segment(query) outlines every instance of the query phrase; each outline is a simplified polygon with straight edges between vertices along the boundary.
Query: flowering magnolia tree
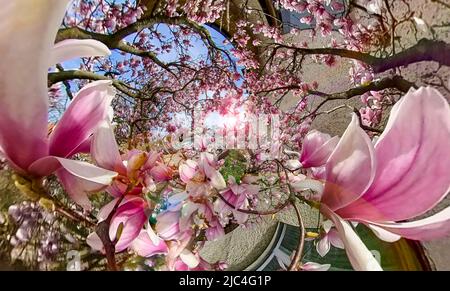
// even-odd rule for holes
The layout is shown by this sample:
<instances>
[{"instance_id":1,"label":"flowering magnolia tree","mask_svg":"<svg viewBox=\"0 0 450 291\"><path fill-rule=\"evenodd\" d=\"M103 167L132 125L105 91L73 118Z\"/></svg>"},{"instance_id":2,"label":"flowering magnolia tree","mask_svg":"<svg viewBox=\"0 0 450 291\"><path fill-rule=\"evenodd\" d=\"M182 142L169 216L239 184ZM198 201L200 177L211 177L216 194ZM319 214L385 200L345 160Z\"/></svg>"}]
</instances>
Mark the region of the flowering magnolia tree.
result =
<instances>
[{"instance_id":1,"label":"flowering magnolia tree","mask_svg":"<svg viewBox=\"0 0 450 291\"><path fill-rule=\"evenodd\" d=\"M255 1L195 0L140 1L78 0L0 0L0 53L2 57L0 64L0 155L2 159L0 230L2 257L22 262L24 266L43 269L66 269L67 258L78 258L71 269L225 270L226 262L208 262L199 255L205 242L219 239L237 227L252 228L262 217L293 209L300 229L298 246L282 267L287 270L326 270L331 266L304 260L304 241L313 241L319 256L326 256L331 245L344 250L354 270L382 270L380 264L354 230L357 223L365 226L383 241L394 242L400 239L427 240L443 237L450 232L450 207L425 217L446 195L450 188L450 109L446 97L450 92L447 77L450 60L450 44L440 39L448 25L427 23L406 1L288 0L266 1L265 9ZM310 65L332 67L345 60L350 71L342 76L350 86L347 91L325 92L319 90L334 80L315 78L308 69ZM351 115L351 120L341 137L331 136L311 128L316 117L338 112ZM315 231L306 231L300 203L321 212L320 224ZM405 72L405 67L423 62L438 69ZM297 24L283 21L279 11L300 16ZM415 35L414 41L405 45L402 35L406 28ZM219 41L213 28L228 35ZM444 1L433 1L443 9L450 9Z\"/></svg>"}]
</instances>

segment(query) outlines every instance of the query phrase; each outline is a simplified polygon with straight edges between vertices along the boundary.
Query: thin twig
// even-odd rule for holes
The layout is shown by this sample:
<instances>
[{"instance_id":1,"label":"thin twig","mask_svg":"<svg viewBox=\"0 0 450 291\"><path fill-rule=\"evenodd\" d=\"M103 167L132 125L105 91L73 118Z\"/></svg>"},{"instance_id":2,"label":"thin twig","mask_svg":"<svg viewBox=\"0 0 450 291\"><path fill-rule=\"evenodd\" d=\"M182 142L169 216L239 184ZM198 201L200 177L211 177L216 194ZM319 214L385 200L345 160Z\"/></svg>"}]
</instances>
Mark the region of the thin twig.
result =
<instances>
[{"instance_id":1,"label":"thin twig","mask_svg":"<svg viewBox=\"0 0 450 291\"><path fill-rule=\"evenodd\" d=\"M288 269L288 271L292 271L296 269L302 256L303 251L304 247L304 243L305 229L303 220L299 209L295 202L295 200L294 199L291 203L293 206L295 210L299 224L300 231L298 245L293 258L291 264Z\"/></svg>"},{"instance_id":2,"label":"thin twig","mask_svg":"<svg viewBox=\"0 0 450 291\"><path fill-rule=\"evenodd\" d=\"M280 204L273 209L271 210L261 211L242 209L236 208L236 206L231 203L227 200L219 193L218 192L218 197L223 201L230 207L235 210L243 213L259 215L270 215L278 213L280 211L289 205L289 200L286 200L284 203Z\"/></svg>"}]
</instances>

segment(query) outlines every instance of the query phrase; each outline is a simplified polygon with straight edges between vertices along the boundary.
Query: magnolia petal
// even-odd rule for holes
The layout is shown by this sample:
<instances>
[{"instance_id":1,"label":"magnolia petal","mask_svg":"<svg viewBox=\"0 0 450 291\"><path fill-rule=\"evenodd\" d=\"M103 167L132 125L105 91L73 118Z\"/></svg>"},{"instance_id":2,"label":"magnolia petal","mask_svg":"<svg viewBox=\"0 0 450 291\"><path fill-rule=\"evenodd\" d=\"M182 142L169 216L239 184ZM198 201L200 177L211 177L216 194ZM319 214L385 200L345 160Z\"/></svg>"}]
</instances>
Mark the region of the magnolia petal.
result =
<instances>
[{"instance_id":1,"label":"magnolia petal","mask_svg":"<svg viewBox=\"0 0 450 291\"><path fill-rule=\"evenodd\" d=\"M345 206L355 200L364 193L364 192L371 184L375 174L375 165L374 150L371 141L367 135L359 126L358 117L353 113L352 120L329 159L326 165L326 180L324 192L322 196L322 203L325 203L328 207L334 211Z\"/></svg>"},{"instance_id":2,"label":"magnolia petal","mask_svg":"<svg viewBox=\"0 0 450 291\"><path fill-rule=\"evenodd\" d=\"M207 165L214 166L216 163L216 161L214 157L211 153L203 152L201 153L200 154L200 163L204 165L205 164L209 164Z\"/></svg>"},{"instance_id":3,"label":"magnolia petal","mask_svg":"<svg viewBox=\"0 0 450 291\"><path fill-rule=\"evenodd\" d=\"M233 204L235 209L248 209L249 203L247 197L247 196L244 192L237 197L237 201ZM248 220L249 214L236 210L233 210L233 215L235 219L238 224L243 224Z\"/></svg>"},{"instance_id":4,"label":"magnolia petal","mask_svg":"<svg viewBox=\"0 0 450 291\"><path fill-rule=\"evenodd\" d=\"M207 159L205 158L202 164L205 175L210 179L210 184L215 188L219 190L226 188L226 183L223 177L219 171L217 170L207 162L206 161Z\"/></svg>"},{"instance_id":5,"label":"magnolia petal","mask_svg":"<svg viewBox=\"0 0 450 291\"><path fill-rule=\"evenodd\" d=\"M172 175L172 171L171 168L164 164L158 162L157 165L150 169L150 175L154 178L156 182L161 182L170 180Z\"/></svg>"},{"instance_id":6,"label":"magnolia petal","mask_svg":"<svg viewBox=\"0 0 450 291\"><path fill-rule=\"evenodd\" d=\"M168 248L166 244L163 240L159 240L158 243L154 243L150 238L148 234L145 230L141 230L141 231L138 237L132 242L131 247L139 256L146 257L151 257L155 255L163 255L168 253Z\"/></svg>"},{"instance_id":7,"label":"magnolia petal","mask_svg":"<svg viewBox=\"0 0 450 291\"><path fill-rule=\"evenodd\" d=\"M290 159L292 160L287 160L286 162L286 166L289 170L294 171L292 170L297 170L302 167L302 165L299 160L295 159Z\"/></svg>"},{"instance_id":8,"label":"magnolia petal","mask_svg":"<svg viewBox=\"0 0 450 291\"><path fill-rule=\"evenodd\" d=\"M323 257L329 252L330 248L330 243L328 237L328 235L326 235L321 239L320 239L316 245L316 250L318 254L322 257Z\"/></svg>"},{"instance_id":9,"label":"magnolia petal","mask_svg":"<svg viewBox=\"0 0 450 291\"><path fill-rule=\"evenodd\" d=\"M116 171L123 174L126 174L126 168L123 163L120 154L118 146L111 126L109 122L105 120L101 122L97 129L96 129L92 138L91 151L92 157L96 163L101 167L107 169Z\"/></svg>"},{"instance_id":10,"label":"magnolia petal","mask_svg":"<svg viewBox=\"0 0 450 291\"><path fill-rule=\"evenodd\" d=\"M225 214L223 215L230 213L230 212L232 208L220 198L219 198L214 201L214 211L220 214ZM227 201L233 205L236 199L236 197L231 190L228 190L220 194L224 197L222 198Z\"/></svg>"},{"instance_id":11,"label":"magnolia petal","mask_svg":"<svg viewBox=\"0 0 450 291\"><path fill-rule=\"evenodd\" d=\"M224 236L225 234L224 228L218 223L216 224L218 225L208 227L206 230L205 235L208 241L214 241Z\"/></svg>"},{"instance_id":12,"label":"magnolia petal","mask_svg":"<svg viewBox=\"0 0 450 291\"><path fill-rule=\"evenodd\" d=\"M167 211L157 216L157 222L155 226L156 233L162 238L162 239L167 240L175 239L178 235L180 232L179 220L180 218L180 212L178 211Z\"/></svg>"},{"instance_id":13,"label":"magnolia petal","mask_svg":"<svg viewBox=\"0 0 450 291\"><path fill-rule=\"evenodd\" d=\"M200 210L204 207L202 204L189 201L188 202L184 204L181 210L181 216L179 220L179 229L183 231L190 228L191 226L191 220L193 213Z\"/></svg>"},{"instance_id":14,"label":"magnolia petal","mask_svg":"<svg viewBox=\"0 0 450 291\"><path fill-rule=\"evenodd\" d=\"M62 157L69 157L77 152L73 151L80 146L83 142L91 136L99 123L108 118L108 109L115 94L111 81L95 81L83 87L75 97L50 136L50 154Z\"/></svg>"},{"instance_id":15,"label":"magnolia petal","mask_svg":"<svg viewBox=\"0 0 450 291\"><path fill-rule=\"evenodd\" d=\"M218 190L221 190L226 188L226 183L223 177L220 172L216 170L211 170L213 171L209 172L210 184L215 188ZM208 177L208 174L207 175Z\"/></svg>"},{"instance_id":16,"label":"magnolia petal","mask_svg":"<svg viewBox=\"0 0 450 291\"><path fill-rule=\"evenodd\" d=\"M149 152L148 154L148 158L145 164L145 168L151 168L155 166L161 159L161 154L156 152Z\"/></svg>"},{"instance_id":17,"label":"magnolia petal","mask_svg":"<svg viewBox=\"0 0 450 291\"><path fill-rule=\"evenodd\" d=\"M56 175L73 201L88 210L92 207L88 198L88 193L99 191L103 189L112 182L117 175L117 173L97 167L86 162L66 159L50 156L48 156L33 163L30 167L29 171L37 176L46 176L56 171Z\"/></svg>"},{"instance_id":18,"label":"magnolia petal","mask_svg":"<svg viewBox=\"0 0 450 291\"><path fill-rule=\"evenodd\" d=\"M242 225L243 224L248 220L250 214L244 213L240 211L235 210L234 212L233 210L233 216L238 224ZM242 207L244 208L239 208L241 209L245 209L248 207Z\"/></svg>"},{"instance_id":19,"label":"magnolia petal","mask_svg":"<svg viewBox=\"0 0 450 291\"><path fill-rule=\"evenodd\" d=\"M396 235L414 240L418 240L425 241L444 237L450 235L450 207L448 207L443 210L427 218L415 221L399 223L392 222L384 223L371 223L370 228L380 227L377 229L378 233L380 228L384 230L383 234L387 233L391 233L393 239ZM384 235L381 239L387 238Z\"/></svg>"},{"instance_id":20,"label":"magnolia petal","mask_svg":"<svg viewBox=\"0 0 450 291\"><path fill-rule=\"evenodd\" d=\"M109 231L110 239L112 240L116 239L118 229L121 224L123 225L123 229L117 242L115 246L116 252L120 252L124 250L129 247L136 237L140 234L143 227L147 220L147 217L145 213L145 207L146 203L142 198L130 200L122 204L117 210L112 219Z\"/></svg>"},{"instance_id":21,"label":"magnolia petal","mask_svg":"<svg viewBox=\"0 0 450 291\"><path fill-rule=\"evenodd\" d=\"M92 136L91 136L82 143L76 148L75 147L74 152L79 153L89 154L91 151Z\"/></svg>"},{"instance_id":22,"label":"magnolia petal","mask_svg":"<svg viewBox=\"0 0 450 291\"><path fill-rule=\"evenodd\" d=\"M450 143L450 107L444 97L436 90L430 87L423 87L415 91L408 92L401 100L391 114L385 130L375 145L375 151L378 162L376 176L372 185L362 197L342 213L343 217L349 218L353 217L373 221L392 221L407 220L422 214L431 209L444 198L450 189L450 157L449 153Z\"/></svg>"},{"instance_id":23,"label":"magnolia petal","mask_svg":"<svg viewBox=\"0 0 450 291\"><path fill-rule=\"evenodd\" d=\"M99 222L106 220L109 215L113 210L117 203L120 198L118 197L119 198L115 198L100 209L97 215L97 218ZM135 200L139 202L142 202L142 198L138 196L130 195L126 195L122 200L122 201L119 206L120 206L128 202Z\"/></svg>"},{"instance_id":24,"label":"magnolia petal","mask_svg":"<svg viewBox=\"0 0 450 291\"><path fill-rule=\"evenodd\" d=\"M338 232L334 229L331 229L327 236L328 236L329 242L330 240L331 245L337 248L344 249L345 247L342 241L339 236Z\"/></svg>"},{"instance_id":25,"label":"magnolia petal","mask_svg":"<svg viewBox=\"0 0 450 291\"><path fill-rule=\"evenodd\" d=\"M184 183L188 183L194 176L196 173L198 168L198 164L194 161L190 160L186 160L186 163L180 165L179 168L179 172L180 178Z\"/></svg>"},{"instance_id":26,"label":"magnolia petal","mask_svg":"<svg viewBox=\"0 0 450 291\"><path fill-rule=\"evenodd\" d=\"M378 238L384 241L389 242L393 242L398 241L401 237L401 236L390 232L380 227L374 225L368 224L367 225Z\"/></svg>"},{"instance_id":27,"label":"magnolia petal","mask_svg":"<svg viewBox=\"0 0 450 291\"><path fill-rule=\"evenodd\" d=\"M148 236L154 245L159 245L160 241L162 241L162 239L157 235L153 229L153 228L149 222L147 222L146 227L146 231Z\"/></svg>"},{"instance_id":28,"label":"magnolia petal","mask_svg":"<svg viewBox=\"0 0 450 291\"><path fill-rule=\"evenodd\" d=\"M323 183L317 180L309 179L303 179L305 180L301 180L290 183L293 188L297 191L304 191L308 189L309 189L319 194L323 194L324 187Z\"/></svg>"},{"instance_id":29,"label":"magnolia petal","mask_svg":"<svg viewBox=\"0 0 450 291\"><path fill-rule=\"evenodd\" d=\"M175 262L170 265L173 267L169 268L169 270L178 271L190 271L189 267L180 259L178 257Z\"/></svg>"},{"instance_id":30,"label":"magnolia petal","mask_svg":"<svg viewBox=\"0 0 450 291\"><path fill-rule=\"evenodd\" d=\"M330 269L331 265L329 264L321 264L313 262L306 262L308 263L304 263L301 268L304 271L327 271Z\"/></svg>"},{"instance_id":31,"label":"magnolia petal","mask_svg":"<svg viewBox=\"0 0 450 291\"><path fill-rule=\"evenodd\" d=\"M189 233L185 233L180 239L176 241L172 241L168 243L169 251L166 257L166 264L169 270L174 270L175 266L175 264L181 253L186 247L189 243L191 238Z\"/></svg>"},{"instance_id":32,"label":"magnolia petal","mask_svg":"<svg viewBox=\"0 0 450 291\"><path fill-rule=\"evenodd\" d=\"M105 186L111 184L112 180L117 176L118 173L104 169L83 161L73 160L56 157L52 156L48 156L37 161L33 163L30 167L30 172L35 174L39 176L46 176L52 173L61 167L62 167L73 175L81 179L92 182L100 184Z\"/></svg>"},{"instance_id":33,"label":"magnolia petal","mask_svg":"<svg viewBox=\"0 0 450 291\"><path fill-rule=\"evenodd\" d=\"M32 162L48 154L47 134L48 110L47 76L48 70L48 62L56 34L64 15L68 0L41 0L38 5L35 0L12 1L0 0L0 54L2 58L0 65L0 98L1 102L0 115L0 146L7 157L24 172Z\"/></svg>"},{"instance_id":34,"label":"magnolia petal","mask_svg":"<svg viewBox=\"0 0 450 291\"><path fill-rule=\"evenodd\" d=\"M87 57L96 57L107 56L111 54L111 52L106 45L98 41L90 39L81 40L75 39L67 39L69 40L64 40L55 44L51 52L51 56L48 65L50 67L56 64L76 58Z\"/></svg>"},{"instance_id":35,"label":"magnolia petal","mask_svg":"<svg viewBox=\"0 0 450 291\"><path fill-rule=\"evenodd\" d=\"M91 203L88 197L88 193L101 190L105 186L100 184L87 181L79 178L73 175L66 170L61 168L62 169L57 170L56 175L63 186L65 190L72 200L83 208L87 210L91 210Z\"/></svg>"},{"instance_id":36,"label":"magnolia petal","mask_svg":"<svg viewBox=\"0 0 450 291\"><path fill-rule=\"evenodd\" d=\"M104 253L104 246L100 238L96 232L93 232L88 235L86 239L86 243L94 250L99 251Z\"/></svg>"},{"instance_id":37,"label":"magnolia petal","mask_svg":"<svg viewBox=\"0 0 450 291\"><path fill-rule=\"evenodd\" d=\"M321 212L327 217L333 221L341 239L343 243L349 260L354 269L358 271L381 271L382 269L378 262L359 237L355 232L348 222L345 221L324 204L321 204Z\"/></svg>"},{"instance_id":38,"label":"magnolia petal","mask_svg":"<svg viewBox=\"0 0 450 291\"><path fill-rule=\"evenodd\" d=\"M102 207L97 215L98 221L100 222L106 220L109 215L113 210L119 199L120 198L116 198L114 199ZM127 198L125 197L123 200L124 200ZM123 201L121 204L122 204L125 202Z\"/></svg>"},{"instance_id":39,"label":"magnolia petal","mask_svg":"<svg viewBox=\"0 0 450 291\"><path fill-rule=\"evenodd\" d=\"M117 179L105 190L114 197L119 197L126 193L128 187L127 183L124 183Z\"/></svg>"},{"instance_id":40,"label":"magnolia petal","mask_svg":"<svg viewBox=\"0 0 450 291\"><path fill-rule=\"evenodd\" d=\"M179 255L180 259L190 268L194 268L198 266L199 262L200 262L197 256L196 256L190 251L186 249L183 249Z\"/></svg>"},{"instance_id":41,"label":"magnolia petal","mask_svg":"<svg viewBox=\"0 0 450 291\"><path fill-rule=\"evenodd\" d=\"M336 136L332 138L330 135L322 133L316 130L312 130L304 137L303 143L302 150L300 154L300 162L303 168L318 167L323 166L335 148L339 141L339 138Z\"/></svg>"}]
</instances>

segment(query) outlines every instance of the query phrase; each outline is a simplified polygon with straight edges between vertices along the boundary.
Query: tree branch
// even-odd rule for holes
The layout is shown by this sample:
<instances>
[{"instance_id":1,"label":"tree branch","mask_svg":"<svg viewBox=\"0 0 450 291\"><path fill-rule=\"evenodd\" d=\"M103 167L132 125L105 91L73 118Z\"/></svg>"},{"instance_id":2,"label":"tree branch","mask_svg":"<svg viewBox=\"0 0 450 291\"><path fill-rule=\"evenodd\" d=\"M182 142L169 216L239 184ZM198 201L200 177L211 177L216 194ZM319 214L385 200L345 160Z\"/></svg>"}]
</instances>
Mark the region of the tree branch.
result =
<instances>
[{"instance_id":1,"label":"tree branch","mask_svg":"<svg viewBox=\"0 0 450 291\"><path fill-rule=\"evenodd\" d=\"M154 63L173 74L170 67L177 65L174 63L165 63L158 58L156 54L150 51L144 51L136 48L126 43L124 39L131 34L136 33L144 29L149 28L158 23L164 23L172 25L184 25L189 27L199 34L202 39L212 48L226 55L230 63L236 71L233 60L227 51L217 46L206 28L191 21L184 17L174 17L152 16L149 15L109 35L92 32L78 27L64 28L59 30L56 38L56 42L68 39L93 39L101 42L111 49L117 49L122 51L128 53L142 57L150 58Z\"/></svg>"},{"instance_id":2,"label":"tree branch","mask_svg":"<svg viewBox=\"0 0 450 291\"><path fill-rule=\"evenodd\" d=\"M75 79L88 80L94 81L105 80L110 80L117 89L123 93L132 97L137 98L137 94L131 91L128 85L118 80L111 79L105 76L97 74L92 72L79 70L69 70L65 71L55 72L48 74L48 87L59 82L63 82Z\"/></svg>"},{"instance_id":3,"label":"tree branch","mask_svg":"<svg viewBox=\"0 0 450 291\"><path fill-rule=\"evenodd\" d=\"M368 64L372 66L375 73L380 73L392 69L423 61L434 61L445 66L450 66L450 44L443 41L425 39L421 39L417 44L405 50L385 59L381 58L377 58L375 62Z\"/></svg>"},{"instance_id":4,"label":"tree branch","mask_svg":"<svg viewBox=\"0 0 450 291\"><path fill-rule=\"evenodd\" d=\"M295 270L299 263L301 259L303 253L304 245L305 228L303 220L299 209L295 202L295 200L294 199L291 203L293 206L295 210L299 224L300 231L298 245L293 258L291 264L288 269L288 271L292 271Z\"/></svg>"},{"instance_id":5,"label":"tree branch","mask_svg":"<svg viewBox=\"0 0 450 291\"><path fill-rule=\"evenodd\" d=\"M290 200L286 200L285 202L278 205L272 210L262 211L251 210L245 209L240 209L231 203L224 197L219 193L217 193L218 197L226 204L233 209L240 212L249 214L262 215L270 215L278 213L280 211L286 207L290 204Z\"/></svg>"},{"instance_id":6,"label":"tree branch","mask_svg":"<svg viewBox=\"0 0 450 291\"><path fill-rule=\"evenodd\" d=\"M450 66L450 44L443 41L424 39L419 40L417 44L403 51L386 58L379 58L366 53L344 49L336 48L301 48L280 44L275 44L275 45L289 49L295 50L301 54L306 55L333 55L356 60L363 62L371 66L374 73L381 73L387 70L423 61L436 61L441 65Z\"/></svg>"},{"instance_id":7,"label":"tree branch","mask_svg":"<svg viewBox=\"0 0 450 291\"><path fill-rule=\"evenodd\" d=\"M349 99L355 96L358 96L370 91L378 91L390 88L394 88L399 90L403 92L407 92L411 87L415 87L415 84L406 80L400 76L396 75L392 77L387 77L380 80L374 81L367 85L363 85L356 87L350 89L346 91L330 94L312 90L307 92L310 94L316 95L327 98L329 100L345 99Z\"/></svg>"},{"instance_id":8,"label":"tree branch","mask_svg":"<svg viewBox=\"0 0 450 291\"><path fill-rule=\"evenodd\" d=\"M115 204L113 209L109 214L106 220L100 222L96 227L96 232L103 244L104 245L108 268L111 271L116 271L118 270L115 258L115 244L117 243L116 239L111 240L109 232L111 221L117 210L124 198L126 194L130 191L128 190L119 198Z\"/></svg>"},{"instance_id":9,"label":"tree branch","mask_svg":"<svg viewBox=\"0 0 450 291\"><path fill-rule=\"evenodd\" d=\"M362 95L370 91L378 91L390 88L394 88L399 90L403 92L407 92L410 88L415 87L415 84L404 79L403 77L397 75L392 77L387 77L383 79L376 81L372 82L368 85L364 85L349 89L349 90L341 92L329 94L318 91L309 91L308 93L314 95L326 98L308 115L313 115L325 104L329 101L334 100L346 100L356 96Z\"/></svg>"}]
</instances>

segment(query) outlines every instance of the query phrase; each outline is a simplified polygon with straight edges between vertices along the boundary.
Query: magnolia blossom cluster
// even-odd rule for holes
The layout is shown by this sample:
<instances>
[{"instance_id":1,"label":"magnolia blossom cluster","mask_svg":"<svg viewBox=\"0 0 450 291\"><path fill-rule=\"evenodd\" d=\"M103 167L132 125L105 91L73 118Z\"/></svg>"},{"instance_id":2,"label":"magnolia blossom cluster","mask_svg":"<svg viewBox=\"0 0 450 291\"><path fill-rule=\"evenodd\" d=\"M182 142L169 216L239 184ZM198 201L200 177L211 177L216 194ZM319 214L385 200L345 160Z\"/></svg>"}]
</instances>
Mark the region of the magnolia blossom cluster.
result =
<instances>
[{"instance_id":1,"label":"magnolia blossom cluster","mask_svg":"<svg viewBox=\"0 0 450 291\"><path fill-rule=\"evenodd\" d=\"M200 245L193 245L193 240L203 232L207 240L216 240L225 234L224 227L229 224L231 219L240 225L246 223L248 216L233 209L249 209L249 198L257 194L258 188L249 184L237 184L231 179L228 187L218 168L217 163L212 154L202 153L197 160L184 160L171 154L163 155L153 152L148 153L134 149L125 154L120 155L111 126L106 121L93 135L91 154L98 165L106 169L117 171L119 175L106 190L115 198L101 209L98 215L99 222L107 219L114 207L118 207L112 217L109 232L111 240L116 240L115 251L120 252L129 249L146 258L165 256L165 264L157 267L173 270L194 270L211 268L211 266L199 256ZM88 238L88 243L92 248L104 252L104 246L98 234L94 232ZM227 205L217 196L223 193L223 197L228 203ZM235 207L230 209L229 203ZM175 176L176 172L179 180Z\"/></svg>"},{"instance_id":2,"label":"magnolia blossom cluster","mask_svg":"<svg viewBox=\"0 0 450 291\"><path fill-rule=\"evenodd\" d=\"M183 9L189 19L196 22L201 24L206 23L214 23L218 19L223 16L223 12L226 8L225 3L227 2L223 0L195 0L193 1L186 1L186 3L183 7Z\"/></svg>"},{"instance_id":3,"label":"magnolia blossom cluster","mask_svg":"<svg viewBox=\"0 0 450 291\"><path fill-rule=\"evenodd\" d=\"M144 11L142 7L136 6L129 1L118 3L101 0L97 0L93 1L89 0L78 0L72 2L72 7L65 16L64 21L68 26L77 26L85 29L92 30L98 33L110 32L114 32L133 23L143 15Z\"/></svg>"},{"instance_id":4,"label":"magnolia blossom cluster","mask_svg":"<svg viewBox=\"0 0 450 291\"><path fill-rule=\"evenodd\" d=\"M179 0L168 0L163 8L167 16L171 17L175 17L180 15L180 11L183 11L189 19L196 22L201 24L208 23L212 23L221 17L225 17L223 13L226 9L225 5L226 1L220 0L200 0L186 1L183 6Z\"/></svg>"},{"instance_id":5,"label":"magnolia blossom cluster","mask_svg":"<svg viewBox=\"0 0 450 291\"><path fill-rule=\"evenodd\" d=\"M255 33L260 33L264 35L266 37L274 40L275 42L280 43L282 42L282 38L280 30L278 28L263 24L264 23L259 22L254 26L253 31Z\"/></svg>"},{"instance_id":6,"label":"magnolia blossom cluster","mask_svg":"<svg viewBox=\"0 0 450 291\"><path fill-rule=\"evenodd\" d=\"M450 207L424 219L413 220L435 207L450 190L450 155L450 108L446 99L435 89L428 87L413 89L394 103L384 132L373 142L362 128L355 113L342 137L333 137L310 129L313 117L303 118L310 92L320 87L317 82L305 83L291 72L281 60L295 56L295 48L268 53L276 60L264 75L250 69L260 69L246 32L246 28L280 43L282 38L277 28L241 21L234 39L238 46L230 51L245 70L241 73L230 69L224 52L207 56L210 60L194 62L183 53L181 62L172 62L156 69L155 60L126 56L122 59L101 59L112 54L105 44L91 39L54 41L62 20L66 26L77 26L94 33L110 33L138 21L144 10L127 2L120 4L103 1L80 1L70 13L66 13L68 0L46 0L36 7L32 1L11 2L0 0L5 13L0 28L0 53L5 58L0 64L0 96L2 103L0 118L0 155L15 173L13 180L15 187L30 201L9 207L9 215L19 226L10 242L18 245L28 242L40 221L53 224L54 215L44 215L38 204L90 225L90 232L85 241L93 251L105 256L109 267L115 268L115 255L144 258L147 265L159 270L226 270L226 262L208 262L200 255L205 242L220 239L233 227L250 227L264 215L279 213L299 201L318 210L324 219L315 235L301 234L301 239L313 239L319 255L325 257L332 246L345 250L354 270L381 270L381 266L356 233L352 224L364 224L382 240L392 242L402 238L424 240L442 237L450 232ZM278 105L291 88L300 99L295 109L281 117L281 132L270 148L244 149L209 149L208 144L214 140L201 139L197 149L176 148L174 139L183 135L180 125L171 122L174 114L192 110L201 103L203 120L212 110L235 117L234 131L249 132L239 118L242 107L249 113L281 114ZM77 58L90 58L80 66L86 70L100 69L111 74L128 75L131 84L148 90L133 101L116 92L113 80L84 81L55 125L49 126L49 96L57 96L57 87L47 88L48 67ZM301 21L315 25L327 37L335 25L345 37L343 45L332 40L332 46L362 51L368 47L373 28L357 25L348 16L337 20L328 10L341 10L340 1L278 1L288 10L310 13ZM174 52L173 42L180 42L183 49L191 46L189 35L193 30L167 27L173 37L167 37L152 28L138 32L133 45L123 41L122 46L131 45L131 50L154 50L161 55ZM199 23L213 22L224 15L226 1L186 1L183 7L189 20ZM360 96L365 107L359 111L364 125L374 126L380 122L383 106L394 102L376 90ZM51 229L39 242L39 261L43 263L57 254L60 236ZM79 212L72 213L51 195L46 178L56 176L72 202L79 206ZM331 266L299 261L277 251L275 255L282 269L325 270ZM375 79L369 67L356 62L350 73L354 84L366 85ZM172 134L159 144L149 138L155 127L163 128ZM108 201L96 212L91 193L103 193ZM168 1L165 13L176 18L178 1ZM274 101L269 93L282 87L279 99ZM334 57L316 58L331 66L335 61ZM135 124L147 120L139 133L133 132ZM271 160L265 158L273 152L283 153L281 157L273 155ZM123 120L132 125L128 129L119 124ZM157 38L159 45L148 43ZM173 76L173 67L181 77ZM244 79L242 86L235 84ZM263 45L257 41L251 45Z\"/></svg>"},{"instance_id":7,"label":"magnolia blossom cluster","mask_svg":"<svg viewBox=\"0 0 450 291\"><path fill-rule=\"evenodd\" d=\"M447 100L436 90L428 87L412 90L398 101L393 108L385 130L374 145L365 132L361 130L355 115L340 140L315 131L310 132L304 140L302 151L298 160L291 162L291 166L307 168L313 180L300 176L291 184L299 190L307 188L313 189L318 195L310 198L320 201L320 210L324 216L332 221L336 230L331 229L329 223L323 225L324 234L317 246L318 254L325 255L329 249L329 244L346 249L350 261L355 269L368 270L381 269L379 264L367 250L346 221L364 223L382 240L392 242L404 237L417 240L427 240L448 234L448 208L428 218L405 222L429 211L447 195L450 186L446 167L439 163L430 164L430 157L447 156L442 152L449 141L450 109ZM421 173L428 170L434 173L432 182L423 177ZM432 139L439 136L439 143Z\"/></svg>"},{"instance_id":8,"label":"magnolia blossom cluster","mask_svg":"<svg viewBox=\"0 0 450 291\"><path fill-rule=\"evenodd\" d=\"M116 78L122 79L122 75L127 77L123 80L131 85L145 91L141 85L151 79L152 86L161 89L149 92L153 98L162 106L155 106L155 102L139 102L118 100L114 102L115 115L124 138L140 128L140 132L156 128L164 130L173 113L183 112L188 108L183 104L192 104L191 100L197 100L206 93L217 96L236 87L235 80L225 57L221 54L212 55L213 66L205 62L197 63L188 52L195 40L191 37L197 33L189 27L172 25L167 27L171 35L167 36L154 28L143 29L134 35L132 44L128 38L124 41L135 49L154 52L156 56L171 54L177 54L179 66L173 66L170 70L176 69L177 78L167 70L159 66L151 59L121 52L122 57L111 59L92 59L79 68L86 70L99 70ZM268 100L261 103L268 107L279 107L281 103L269 105L274 96L286 93L281 88L293 88L294 95L301 97L294 113L302 113L306 108L306 103L303 97L312 89L317 88L317 82L307 84L290 72L296 68L286 68L284 59L301 59L293 50L277 49L269 66L264 68L267 73L255 77L251 69L260 69L261 63L252 47L260 47L264 50L265 44L261 39L252 37L251 33L271 39L276 43L285 43L279 28L260 22L256 24L242 18L236 24L236 30L231 37L235 48L230 49L230 53L237 59L237 64L243 68L245 80L241 87L250 95L257 95L257 99ZM344 8L341 1L317 1L279 1L279 6L289 10L308 14L302 22L314 24L313 35L318 29L327 37L334 28L345 37L340 44L333 37L330 42L330 46L361 51L368 49L373 44L372 40L383 34L376 22L365 25L356 22L351 15L337 16ZM65 24L68 28L77 26L93 32L110 33L115 32L105 23L109 22L118 23L116 28L122 28L133 23L143 17L143 8L136 5L131 1L120 4L101 1L76 1L67 14ZM202 23L220 22L224 28L229 20L226 1L191 1L181 4L176 1L165 1L154 11L163 13L163 17L186 17L193 22ZM350 73L350 78L355 80L354 84L365 84L373 79L370 69L355 63L355 70ZM376 124L379 114L375 107L368 107L362 114L371 120L366 124ZM329 66L335 66L338 58L330 54L312 57ZM286 130L292 130L293 125L305 129L303 122L285 122ZM211 104L225 103L220 100L209 102L205 109L212 111L217 107ZM294 47L308 47L306 42L302 44L294 43ZM98 27L107 27L98 31L92 23L98 23ZM298 36L299 30L294 28L291 33ZM271 51L267 49L267 57L271 57ZM266 113L274 109L261 109ZM273 92L266 95L267 90ZM132 107L137 108L130 112Z\"/></svg>"}]
</instances>

